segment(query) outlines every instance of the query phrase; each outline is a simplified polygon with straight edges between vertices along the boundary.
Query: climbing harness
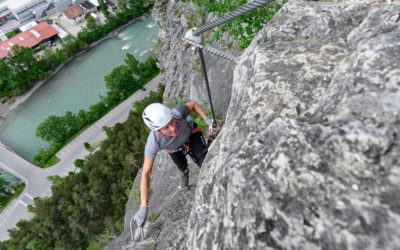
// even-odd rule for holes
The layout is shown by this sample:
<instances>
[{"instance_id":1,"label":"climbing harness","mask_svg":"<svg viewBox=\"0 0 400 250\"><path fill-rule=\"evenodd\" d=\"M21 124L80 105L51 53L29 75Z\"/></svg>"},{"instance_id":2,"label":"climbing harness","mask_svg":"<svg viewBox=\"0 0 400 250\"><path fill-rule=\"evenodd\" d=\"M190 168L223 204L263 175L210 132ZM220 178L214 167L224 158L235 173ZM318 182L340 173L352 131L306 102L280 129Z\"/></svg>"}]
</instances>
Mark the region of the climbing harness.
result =
<instances>
[{"instance_id":1,"label":"climbing harness","mask_svg":"<svg viewBox=\"0 0 400 250\"><path fill-rule=\"evenodd\" d=\"M184 154L185 155L189 155L195 164L199 167L201 167L201 164L199 160L203 155L207 154L208 150L208 149L217 136L219 132L217 130L217 132L210 134L208 138L207 137L207 142L203 142L205 143L205 147L204 151L197 156L195 154L191 148L190 149L189 141L182 145L182 147L181 147ZM204 140L204 137L203 138Z\"/></svg>"},{"instance_id":2,"label":"climbing harness","mask_svg":"<svg viewBox=\"0 0 400 250\"><path fill-rule=\"evenodd\" d=\"M201 167L201 164L199 160L196 156L188 143L186 143L182 145L182 150L184 154L185 155L189 155L195 164L199 167ZM203 153L198 156L201 157L204 153L203 151Z\"/></svg>"}]
</instances>

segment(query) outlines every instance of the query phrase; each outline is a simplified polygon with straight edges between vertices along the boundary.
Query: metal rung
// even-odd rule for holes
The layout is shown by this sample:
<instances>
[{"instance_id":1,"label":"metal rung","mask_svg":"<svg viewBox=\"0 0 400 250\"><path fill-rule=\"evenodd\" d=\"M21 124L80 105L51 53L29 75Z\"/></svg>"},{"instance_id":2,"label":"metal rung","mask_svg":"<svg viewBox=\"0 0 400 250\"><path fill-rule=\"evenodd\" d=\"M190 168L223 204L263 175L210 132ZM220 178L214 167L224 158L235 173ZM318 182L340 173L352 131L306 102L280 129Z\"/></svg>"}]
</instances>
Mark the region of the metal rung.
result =
<instances>
[{"instance_id":1,"label":"metal rung","mask_svg":"<svg viewBox=\"0 0 400 250\"><path fill-rule=\"evenodd\" d=\"M182 38L182 41L185 43L189 44L207 51L213 54L221 57L227 60L229 60L235 62L236 62L238 58L235 56L228 53L212 47L202 45L189 40L184 38Z\"/></svg>"}]
</instances>

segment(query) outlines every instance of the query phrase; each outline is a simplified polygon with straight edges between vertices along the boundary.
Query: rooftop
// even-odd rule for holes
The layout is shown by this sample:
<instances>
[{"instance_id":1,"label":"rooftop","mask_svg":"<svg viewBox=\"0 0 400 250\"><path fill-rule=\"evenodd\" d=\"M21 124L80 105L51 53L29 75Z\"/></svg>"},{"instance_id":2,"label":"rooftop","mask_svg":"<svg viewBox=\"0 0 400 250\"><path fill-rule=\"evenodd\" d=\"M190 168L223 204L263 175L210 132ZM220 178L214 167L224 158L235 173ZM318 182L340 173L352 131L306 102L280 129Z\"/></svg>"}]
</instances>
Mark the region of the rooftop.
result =
<instances>
[{"instance_id":1,"label":"rooftop","mask_svg":"<svg viewBox=\"0 0 400 250\"><path fill-rule=\"evenodd\" d=\"M11 9L18 9L20 7L25 5L29 3L39 1L37 0L7 0L5 1L0 3L0 8L4 6L8 6Z\"/></svg>"},{"instance_id":2,"label":"rooftop","mask_svg":"<svg viewBox=\"0 0 400 250\"><path fill-rule=\"evenodd\" d=\"M90 2L97 7L98 6L99 6L98 0L89 0L89 2Z\"/></svg>"},{"instance_id":3,"label":"rooftop","mask_svg":"<svg viewBox=\"0 0 400 250\"><path fill-rule=\"evenodd\" d=\"M116 7L116 4L110 0L105 0L104 2L111 7L114 8Z\"/></svg>"},{"instance_id":4,"label":"rooftop","mask_svg":"<svg viewBox=\"0 0 400 250\"><path fill-rule=\"evenodd\" d=\"M39 24L35 21L32 21L28 23L19 27L19 29L23 32L34 27L38 25Z\"/></svg>"},{"instance_id":5,"label":"rooftop","mask_svg":"<svg viewBox=\"0 0 400 250\"><path fill-rule=\"evenodd\" d=\"M92 2L86 1L80 4L86 9L89 10L97 7L91 3Z\"/></svg>"},{"instance_id":6,"label":"rooftop","mask_svg":"<svg viewBox=\"0 0 400 250\"><path fill-rule=\"evenodd\" d=\"M39 23L38 25L19 34L13 37L6 41L0 43L0 58L3 58L7 56L9 51L11 53L11 47L17 44L24 47L34 47L42 41L51 37L52 37L58 33L53 27L46 23Z\"/></svg>"},{"instance_id":7,"label":"rooftop","mask_svg":"<svg viewBox=\"0 0 400 250\"><path fill-rule=\"evenodd\" d=\"M68 19L72 19L81 15L84 13L82 9L82 8L77 5L73 5L63 10L62 12L67 18Z\"/></svg>"}]
</instances>

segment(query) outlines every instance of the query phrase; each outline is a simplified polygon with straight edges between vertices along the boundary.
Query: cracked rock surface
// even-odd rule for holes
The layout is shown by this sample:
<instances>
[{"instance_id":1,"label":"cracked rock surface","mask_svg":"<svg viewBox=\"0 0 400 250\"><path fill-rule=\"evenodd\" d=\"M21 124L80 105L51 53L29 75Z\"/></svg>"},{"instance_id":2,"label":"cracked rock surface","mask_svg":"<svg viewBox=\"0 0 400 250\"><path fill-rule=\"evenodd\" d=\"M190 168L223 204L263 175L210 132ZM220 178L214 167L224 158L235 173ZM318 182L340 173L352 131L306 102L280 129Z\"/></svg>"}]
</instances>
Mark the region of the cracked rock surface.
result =
<instances>
[{"instance_id":1,"label":"cracked rock surface","mask_svg":"<svg viewBox=\"0 0 400 250\"><path fill-rule=\"evenodd\" d=\"M158 249L397 249L400 245L400 160L400 3L305 2L294 0L287 3L257 36L241 56L232 74L233 84L219 97L227 101L224 126L217 139L212 145L201 169L191 166L193 174L193 187L188 191L178 190L179 174L166 154L160 154L153 172L151 210L161 213L157 220L147 223L145 229L146 241L138 244L129 244L127 230L110 245L109 249L150 249L156 241ZM190 70L180 67L177 72L190 78ZM168 89L176 87L169 75L165 78ZM159 20L159 25L165 25L165 36L175 35L167 31L168 24ZM190 93L198 87L188 82ZM126 223L134 212L127 210ZM181 2L170 1L168 5L176 6ZM167 21L171 22L171 13L166 12ZM174 64L172 58L166 70Z\"/></svg>"},{"instance_id":2,"label":"cracked rock surface","mask_svg":"<svg viewBox=\"0 0 400 250\"><path fill-rule=\"evenodd\" d=\"M187 249L361 249L385 246L389 249L398 248L400 233L399 193L400 189L400 155L398 150L400 121L400 39L399 4L314 3L297 1L287 3L248 48L235 68L231 102L223 130L207 158L207 163L200 173L196 199L189 221Z\"/></svg>"}]
</instances>

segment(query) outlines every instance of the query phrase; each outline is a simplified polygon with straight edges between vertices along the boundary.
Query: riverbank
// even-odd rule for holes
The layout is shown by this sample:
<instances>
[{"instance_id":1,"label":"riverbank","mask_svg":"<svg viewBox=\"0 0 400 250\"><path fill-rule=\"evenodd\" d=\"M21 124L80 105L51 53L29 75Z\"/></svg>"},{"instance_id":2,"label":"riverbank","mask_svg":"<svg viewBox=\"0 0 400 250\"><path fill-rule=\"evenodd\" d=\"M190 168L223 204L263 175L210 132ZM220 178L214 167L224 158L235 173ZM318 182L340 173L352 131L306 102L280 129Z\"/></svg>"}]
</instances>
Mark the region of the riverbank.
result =
<instances>
[{"instance_id":1,"label":"riverbank","mask_svg":"<svg viewBox=\"0 0 400 250\"><path fill-rule=\"evenodd\" d=\"M92 43L86 49L71 57L65 63L60 65L56 68L52 74L45 79L36 83L29 91L22 95L17 97L13 97L5 103L0 103L0 128L1 128L5 120L19 105L23 103L31 96L45 83L53 77L64 67L69 64L72 60L81 55L85 53L99 44L104 41L115 36L123 29L135 22L142 19L146 18L147 14L141 16L136 18L129 21L125 24L120 26L107 34L107 35Z\"/></svg>"}]
</instances>

